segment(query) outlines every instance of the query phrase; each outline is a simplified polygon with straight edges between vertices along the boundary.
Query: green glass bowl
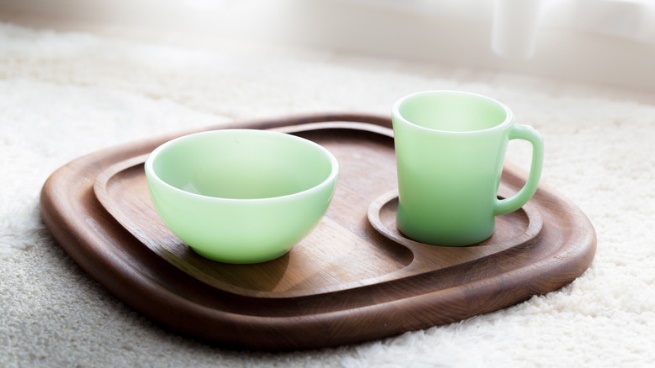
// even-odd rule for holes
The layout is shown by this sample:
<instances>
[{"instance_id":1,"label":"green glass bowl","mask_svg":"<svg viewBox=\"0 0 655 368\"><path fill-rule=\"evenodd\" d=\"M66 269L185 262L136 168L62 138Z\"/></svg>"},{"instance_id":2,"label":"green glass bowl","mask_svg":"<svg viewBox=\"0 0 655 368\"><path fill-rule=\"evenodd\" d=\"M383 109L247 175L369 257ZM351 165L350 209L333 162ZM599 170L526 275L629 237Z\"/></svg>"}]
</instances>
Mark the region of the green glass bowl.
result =
<instances>
[{"instance_id":1,"label":"green glass bowl","mask_svg":"<svg viewBox=\"0 0 655 368\"><path fill-rule=\"evenodd\" d=\"M170 141L154 149L144 165L150 193L155 209L172 232L201 256L213 260L230 263L256 263L275 259L285 254L314 228L325 213L333 196L338 172L338 161L327 149L313 142L293 135L269 131L246 129L227 129L187 135Z\"/></svg>"}]
</instances>

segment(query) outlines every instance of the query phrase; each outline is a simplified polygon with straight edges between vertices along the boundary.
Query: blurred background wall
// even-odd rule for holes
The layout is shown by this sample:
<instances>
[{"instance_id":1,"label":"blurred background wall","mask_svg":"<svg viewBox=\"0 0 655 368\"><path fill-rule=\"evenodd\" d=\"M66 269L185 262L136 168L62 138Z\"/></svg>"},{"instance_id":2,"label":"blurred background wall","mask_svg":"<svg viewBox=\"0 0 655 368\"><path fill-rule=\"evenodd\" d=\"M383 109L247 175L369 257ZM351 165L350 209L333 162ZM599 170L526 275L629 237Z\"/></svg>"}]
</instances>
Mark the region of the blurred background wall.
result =
<instances>
[{"instance_id":1,"label":"blurred background wall","mask_svg":"<svg viewBox=\"0 0 655 368\"><path fill-rule=\"evenodd\" d=\"M40 27L68 30L99 31L120 36L141 37L146 39L202 47L219 47L226 42L237 43L260 43L354 53L497 71L504 71L655 92L655 2L645 0L312 0L1 0L0 5L0 20Z\"/></svg>"}]
</instances>

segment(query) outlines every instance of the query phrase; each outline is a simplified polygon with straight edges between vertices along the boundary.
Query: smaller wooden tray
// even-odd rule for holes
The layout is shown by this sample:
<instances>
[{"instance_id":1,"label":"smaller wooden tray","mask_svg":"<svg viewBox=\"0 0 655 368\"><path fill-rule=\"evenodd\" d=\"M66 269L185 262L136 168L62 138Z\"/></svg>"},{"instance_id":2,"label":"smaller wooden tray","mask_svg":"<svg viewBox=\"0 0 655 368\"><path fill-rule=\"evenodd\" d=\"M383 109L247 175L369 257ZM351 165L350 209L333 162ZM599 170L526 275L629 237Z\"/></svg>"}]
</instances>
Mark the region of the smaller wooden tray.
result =
<instances>
[{"instance_id":1,"label":"smaller wooden tray","mask_svg":"<svg viewBox=\"0 0 655 368\"><path fill-rule=\"evenodd\" d=\"M442 248L438 259L431 259L434 252L434 246L418 242L404 236L397 228L396 217L398 205L398 191L394 190L382 195L372 202L369 208L368 215L369 222L380 234L397 243L406 246L416 254L420 254L424 256L415 258L415 267L422 262L432 261L425 267L432 268L434 262L439 262L444 266L452 266L458 263L463 263L486 257L512 248L516 249L529 246L541 240L543 221L540 213L531 202L527 204L518 210L502 216L497 217L493 235L484 241L464 248L458 247ZM510 192L502 185L499 189L500 194L507 193L503 198L508 196Z\"/></svg>"},{"instance_id":2,"label":"smaller wooden tray","mask_svg":"<svg viewBox=\"0 0 655 368\"><path fill-rule=\"evenodd\" d=\"M163 225L150 203L142 164L154 147L183 133L108 149L78 159L57 170L43 186L40 209L45 223L60 244L82 268L132 308L173 330L226 346L273 350L316 348L375 339L417 329L452 322L512 305L533 295L555 290L572 281L590 265L595 252L596 241L594 229L581 211L543 184L526 207L498 218L493 238L475 246L460 248L435 247L410 241L395 230L395 159L390 119L368 115L326 114L237 123L228 127L280 130L305 137L325 146L340 162L340 175L332 205L318 227L288 254L276 260L256 265L231 265L210 261L195 254ZM510 196L523 185L526 174L510 165L505 166L499 195Z\"/></svg>"}]
</instances>

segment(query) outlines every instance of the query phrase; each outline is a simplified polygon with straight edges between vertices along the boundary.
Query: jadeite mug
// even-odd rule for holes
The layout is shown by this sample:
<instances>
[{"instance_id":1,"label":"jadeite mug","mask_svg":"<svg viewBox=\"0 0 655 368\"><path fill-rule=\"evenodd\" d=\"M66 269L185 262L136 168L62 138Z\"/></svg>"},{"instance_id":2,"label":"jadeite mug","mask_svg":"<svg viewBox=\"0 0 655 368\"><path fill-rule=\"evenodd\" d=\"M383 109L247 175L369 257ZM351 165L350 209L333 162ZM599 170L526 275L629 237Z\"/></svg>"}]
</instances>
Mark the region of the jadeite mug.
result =
<instances>
[{"instance_id":1,"label":"jadeite mug","mask_svg":"<svg viewBox=\"0 0 655 368\"><path fill-rule=\"evenodd\" d=\"M333 196L338 172L338 161L327 149L311 141L292 135L269 131L242 129L228 129L193 134L172 140L155 149L145 163L146 176L152 201L157 212L173 233L200 255L209 259L229 263L256 263L275 259L285 254L314 228L325 213Z\"/></svg>"},{"instance_id":2,"label":"jadeite mug","mask_svg":"<svg viewBox=\"0 0 655 368\"><path fill-rule=\"evenodd\" d=\"M398 177L399 203L397 215L397 224L399 231L409 238L427 244L447 246L463 246L476 244L488 238L493 234L496 216L515 211L525 204L536 192L541 175L543 159L543 141L541 135L530 126L515 123L513 114L507 106L491 98L477 94L458 91L425 91L405 96L395 103L392 110L392 116ZM532 146L532 160L529 176L524 186L512 197L499 199L497 195L507 143L512 139L527 140Z\"/></svg>"}]
</instances>

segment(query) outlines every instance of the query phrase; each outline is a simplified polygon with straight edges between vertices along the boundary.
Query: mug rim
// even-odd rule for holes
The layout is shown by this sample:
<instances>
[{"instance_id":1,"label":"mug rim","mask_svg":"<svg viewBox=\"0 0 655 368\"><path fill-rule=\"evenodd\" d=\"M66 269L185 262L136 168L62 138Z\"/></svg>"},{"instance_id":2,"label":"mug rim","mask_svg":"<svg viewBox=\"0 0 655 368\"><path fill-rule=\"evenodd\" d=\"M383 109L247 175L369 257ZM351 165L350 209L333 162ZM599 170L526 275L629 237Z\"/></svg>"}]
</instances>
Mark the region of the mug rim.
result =
<instances>
[{"instance_id":1,"label":"mug rim","mask_svg":"<svg viewBox=\"0 0 655 368\"><path fill-rule=\"evenodd\" d=\"M416 92L402 97L395 102L392 108L392 116L413 127L430 132L443 134L462 135L483 134L491 131L504 129L513 123L514 119L514 116L511 110L503 103L493 98L477 93L458 90L426 90L424 91ZM447 94L451 94L464 95L484 99L502 108L505 113L505 119L500 123L488 128L475 130L457 131L431 128L420 125L410 121L403 116L400 112L400 106L405 102L413 98L426 95L444 95Z\"/></svg>"},{"instance_id":2,"label":"mug rim","mask_svg":"<svg viewBox=\"0 0 655 368\"><path fill-rule=\"evenodd\" d=\"M321 190L332 183L338 175L339 167L337 159L331 152L321 145L308 139L307 139L287 133L255 129L219 129L194 133L175 138L164 143L153 150L148 157L144 165L147 178L153 179L156 183L176 193L194 198L216 202L247 202L251 203L258 202L278 201L298 197L306 196ZM307 189L292 193L283 195L259 198L234 198L205 195L184 190L170 184L159 176L155 171L153 166L154 162L161 153L175 145L181 144L188 140L193 140L199 136L214 135L222 135L231 133L242 133L256 135L267 135L289 139L308 146L321 152L328 161L330 165L330 172L328 176L319 183Z\"/></svg>"}]
</instances>

